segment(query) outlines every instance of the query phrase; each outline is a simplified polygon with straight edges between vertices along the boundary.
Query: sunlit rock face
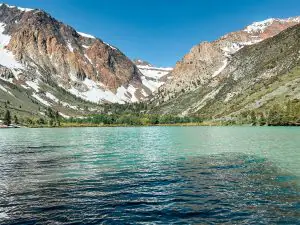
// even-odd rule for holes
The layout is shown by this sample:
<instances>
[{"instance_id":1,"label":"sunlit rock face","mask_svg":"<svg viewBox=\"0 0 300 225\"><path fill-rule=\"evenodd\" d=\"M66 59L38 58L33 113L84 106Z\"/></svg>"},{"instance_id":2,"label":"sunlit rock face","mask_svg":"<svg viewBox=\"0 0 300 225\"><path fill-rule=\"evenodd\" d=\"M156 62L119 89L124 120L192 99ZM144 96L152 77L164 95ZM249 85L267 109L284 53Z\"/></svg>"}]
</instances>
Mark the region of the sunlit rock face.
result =
<instances>
[{"instance_id":1,"label":"sunlit rock face","mask_svg":"<svg viewBox=\"0 0 300 225\"><path fill-rule=\"evenodd\" d=\"M283 106L288 102L298 102L300 98L299 78L300 52L300 28L299 17L284 20L272 19L250 25L243 30L228 34L213 42L205 42L195 47L179 62L171 73L172 79L166 82L158 91L157 95L151 99L154 113L165 114L198 115L204 118L220 118L225 119L237 117L243 113L254 111L265 114L278 105Z\"/></svg>"},{"instance_id":2,"label":"sunlit rock face","mask_svg":"<svg viewBox=\"0 0 300 225\"><path fill-rule=\"evenodd\" d=\"M27 81L36 81L41 86L43 82L53 83L61 87L70 93L84 99L95 103L114 102L122 103L129 102L137 102L147 97L149 93L149 89L142 84L142 74L132 61L125 56L119 49L102 41L94 36L79 32L71 27L60 22L42 10L32 9L25 9L11 6L4 4L0 4L0 21L1 35L0 42L1 46L0 53L2 57L0 64L10 69L17 70L19 74L23 74L23 84Z\"/></svg>"},{"instance_id":3,"label":"sunlit rock face","mask_svg":"<svg viewBox=\"0 0 300 225\"><path fill-rule=\"evenodd\" d=\"M239 31L230 33L223 36L218 40L211 42L203 42L193 47L188 54L185 55L182 60L178 62L170 75L173 78L169 80L162 86L159 92L161 94L155 97L158 98L167 100L170 98L175 97L178 92L195 90L199 85L204 85L221 73L229 63L236 52L246 46L252 45L274 36L278 34L282 31L294 25L299 24L300 20L300 17L293 17L295 18L281 19L270 19L260 22L256 22Z\"/></svg>"}]
</instances>

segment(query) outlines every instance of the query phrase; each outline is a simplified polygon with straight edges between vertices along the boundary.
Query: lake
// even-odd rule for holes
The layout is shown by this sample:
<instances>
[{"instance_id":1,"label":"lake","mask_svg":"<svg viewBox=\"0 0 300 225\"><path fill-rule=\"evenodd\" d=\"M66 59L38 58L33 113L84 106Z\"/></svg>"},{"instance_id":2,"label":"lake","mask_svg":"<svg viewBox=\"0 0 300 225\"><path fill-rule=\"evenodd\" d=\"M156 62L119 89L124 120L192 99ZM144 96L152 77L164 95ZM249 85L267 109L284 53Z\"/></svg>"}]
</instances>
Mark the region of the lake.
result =
<instances>
[{"instance_id":1,"label":"lake","mask_svg":"<svg viewBox=\"0 0 300 225\"><path fill-rule=\"evenodd\" d=\"M0 129L0 224L300 224L300 128L292 127L141 127L139 128L79 128L57 129Z\"/></svg>"}]
</instances>

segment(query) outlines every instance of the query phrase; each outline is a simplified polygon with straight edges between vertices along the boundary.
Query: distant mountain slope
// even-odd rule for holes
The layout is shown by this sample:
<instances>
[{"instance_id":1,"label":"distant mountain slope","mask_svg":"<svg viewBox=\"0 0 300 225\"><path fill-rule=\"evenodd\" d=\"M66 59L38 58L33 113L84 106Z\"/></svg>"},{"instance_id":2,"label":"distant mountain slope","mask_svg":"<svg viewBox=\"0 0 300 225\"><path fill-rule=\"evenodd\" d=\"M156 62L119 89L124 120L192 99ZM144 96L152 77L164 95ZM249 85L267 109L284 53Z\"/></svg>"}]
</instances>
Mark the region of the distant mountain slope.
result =
<instances>
[{"instance_id":1,"label":"distant mountain slope","mask_svg":"<svg viewBox=\"0 0 300 225\"><path fill-rule=\"evenodd\" d=\"M184 91L185 93L194 90L201 85L205 85L207 83L213 78L219 75L226 67L237 52L246 46L255 44L273 36L290 27L299 23L300 21L300 17L293 17L295 18L283 19L270 19L260 22L256 22L239 31L230 33L213 42L204 42L192 48L188 54L180 61L176 65L171 74L172 79L168 81L160 88L159 93L155 98L160 102L167 101L178 95Z\"/></svg>"},{"instance_id":2,"label":"distant mountain slope","mask_svg":"<svg viewBox=\"0 0 300 225\"><path fill-rule=\"evenodd\" d=\"M286 102L292 101L300 102L300 25L298 24L287 29L277 35L255 44L249 45L244 47L232 55L224 67L216 76L212 76L191 91L184 91L167 101L163 102L153 101L156 106L154 111L161 113L184 114L182 115L193 114L201 115L206 118L219 118L234 117L239 115L244 112L253 110L257 112L262 112L278 105L284 106ZM264 34L260 25L260 28L254 29L257 33ZM249 27L245 29L248 31Z\"/></svg>"},{"instance_id":3,"label":"distant mountain slope","mask_svg":"<svg viewBox=\"0 0 300 225\"><path fill-rule=\"evenodd\" d=\"M113 103L138 102L148 96L149 88L145 87L142 82L142 74L136 66L121 52L116 48L91 35L78 32L71 27L58 21L42 10L32 9L26 9L5 4L0 4L0 59L1 71L0 78L17 86L25 92L29 90L31 95L29 98L33 98L43 106L50 106L56 108L65 108L58 102L63 102L67 100L61 99L61 91L69 95L74 95L81 99L95 103ZM73 104L80 104L81 100L75 100Z\"/></svg>"}]
</instances>

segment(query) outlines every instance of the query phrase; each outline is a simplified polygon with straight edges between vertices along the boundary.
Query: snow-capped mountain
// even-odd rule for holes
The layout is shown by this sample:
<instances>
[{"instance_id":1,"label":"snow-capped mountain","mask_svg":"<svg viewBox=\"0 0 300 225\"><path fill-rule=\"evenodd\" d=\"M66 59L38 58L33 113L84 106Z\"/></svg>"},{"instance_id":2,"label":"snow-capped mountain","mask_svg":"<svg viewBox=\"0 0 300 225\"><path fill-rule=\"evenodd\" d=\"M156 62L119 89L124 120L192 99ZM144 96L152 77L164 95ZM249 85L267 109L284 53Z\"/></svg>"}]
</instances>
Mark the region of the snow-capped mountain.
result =
<instances>
[{"instance_id":1,"label":"snow-capped mountain","mask_svg":"<svg viewBox=\"0 0 300 225\"><path fill-rule=\"evenodd\" d=\"M20 86L26 90L30 90L33 98L45 106L55 106L60 102L64 102L56 92L58 90L63 89L66 93L74 95L81 99L95 103L116 103L137 102L146 98L149 94L149 88L145 87L142 81L143 75L135 65L117 48L91 35L76 31L75 29L58 21L42 10L34 9L28 9L12 6L5 4L0 4L0 63L1 71L5 71L5 75L0 73L0 78L13 84Z\"/></svg>"},{"instance_id":2,"label":"snow-capped mountain","mask_svg":"<svg viewBox=\"0 0 300 225\"><path fill-rule=\"evenodd\" d=\"M138 59L137 60L133 60L133 61L136 65L142 74L141 78L143 85L147 87L151 92L147 94L151 94L158 90L158 88L162 86L168 79L171 79L171 76L169 76L170 72L174 69L173 68L165 67L156 67L149 63L145 61Z\"/></svg>"},{"instance_id":3,"label":"snow-capped mountain","mask_svg":"<svg viewBox=\"0 0 300 225\"><path fill-rule=\"evenodd\" d=\"M300 17L296 17L285 19L270 19L260 22L256 22L239 31L230 33L213 42L204 42L192 48L190 52L179 62L171 73L172 79L168 81L159 90L158 94L151 99L156 113L166 113L187 115L190 114L199 114L206 117L225 115L232 113L238 114L246 110L255 110L261 107L267 108L278 103L279 100L287 100L299 99L299 90L298 86L299 72L296 65L299 65L299 35Z\"/></svg>"},{"instance_id":4,"label":"snow-capped mountain","mask_svg":"<svg viewBox=\"0 0 300 225\"><path fill-rule=\"evenodd\" d=\"M159 102L166 101L175 97L182 92L188 92L197 89L200 85L204 85L214 78L219 76L222 72L229 64L236 53L246 46L253 45L278 34L282 31L290 27L300 23L300 17L292 17L294 18L282 19L270 19L260 22L256 22L239 31L233 32L225 35L213 42L203 42L193 47L188 54L185 55L182 60L178 62L170 75L172 79L167 81L159 90L160 94L154 97L154 99L160 99Z\"/></svg>"},{"instance_id":5,"label":"snow-capped mountain","mask_svg":"<svg viewBox=\"0 0 300 225\"><path fill-rule=\"evenodd\" d=\"M43 109L50 107L59 111L62 115L69 116L94 112L101 108L98 103L131 103L145 101L151 98L155 105L167 104L171 113L174 107L168 101L204 87L219 86L229 73L225 73L233 62L239 62L236 58L239 52L253 45L260 44L290 27L300 23L300 17L284 19L270 19L260 22L256 22L239 31L230 33L213 42L204 42L192 48L190 52L178 63L174 69L157 67L142 60L134 60L133 62L116 47L105 42L95 36L77 31L71 27L60 22L42 10L22 8L0 3L0 104L7 101L11 103L10 107L16 110L28 113L36 112L43 114ZM220 90L213 90L198 103L199 96L195 94L195 99L188 100L195 101L195 105L181 111L182 114L195 112L218 94ZM237 89L234 93L227 93L226 102L239 93ZM251 61L248 65L242 65L252 67ZM241 58L245 61L245 54Z\"/></svg>"},{"instance_id":6,"label":"snow-capped mountain","mask_svg":"<svg viewBox=\"0 0 300 225\"><path fill-rule=\"evenodd\" d=\"M300 16L298 17L293 17L285 19L273 18L267 19L263 21L258 22L254 22L254 23L248 26L244 29L244 31L250 33L250 34L261 33L265 32L265 30L271 28L271 25L272 26L281 26L288 23L300 23ZM272 28L273 30L275 27Z\"/></svg>"},{"instance_id":7,"label":"snow-capped mountain","mask_svg":"<svg viewBox=\"0 0 300 225\"><path fill-rule=\"evenodd\" d=\"M251 118L258 121L263 122L268 118L271 122L275 118L279 118L279 124L290 124L293 119L297 120L299 114L300 90L299 84L300 80L300 23L284 30L276 35L254 44L245 46L241 48L230 56L223 56L228 58L227 65L220 69L218 74L198 84L197 88L179 93L173 98L163 101L162 98L154 100L154 106L153 113L163 113L189 115L198 115L203 118L227 121L232 119L238 121L242 118L247 119ZM255 32L260 33L262 29L255 29ZM270 28L265 28L262 34ZM285 112L289 116L283 116ZM159 93L163 96L166 93ZM291 110L292 106L296 108ZM218 69L216 66L214 70Z\"/></svg>"}]
</instances>

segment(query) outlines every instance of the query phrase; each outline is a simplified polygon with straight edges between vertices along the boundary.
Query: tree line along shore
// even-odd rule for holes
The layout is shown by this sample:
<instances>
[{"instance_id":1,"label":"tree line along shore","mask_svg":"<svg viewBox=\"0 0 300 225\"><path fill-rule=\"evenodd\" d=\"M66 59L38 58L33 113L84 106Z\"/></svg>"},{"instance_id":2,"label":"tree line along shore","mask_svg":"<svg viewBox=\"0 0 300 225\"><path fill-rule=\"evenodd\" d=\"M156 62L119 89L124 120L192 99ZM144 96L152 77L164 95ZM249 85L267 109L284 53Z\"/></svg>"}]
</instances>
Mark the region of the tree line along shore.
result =
<instances>
[{"instance_id":1,"label":"tree line along shore","mask_svg":"<svg viewBox=\"0 0 300 225\"><path fill-rule=\"evenodd\" d=\"M41 117L23 117L16 114L12 115L11 111L6 108L5 112L0 114L0 128L15 127L27 127L31 128L38 127L90 127L113 126L150 126L175 125L195 126L199 125L206 126L222 126L239 125L268 126L300 126L300 103L298 102L289 101L283 105L277 104L266 110L255 110L244 111L236 116L229 118L220 118L216 119L197 115L186 116L168 115L162 115L143 112L134 113L135 110L125 110L119 109L125 106L110 106L109 110L104 111L102 114L88 115L84 117L75 117L65 118L60 115L58 111L54 111L52 108L48 107L45 112L45 115Z\"/></svg>"}]
</instances>

